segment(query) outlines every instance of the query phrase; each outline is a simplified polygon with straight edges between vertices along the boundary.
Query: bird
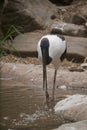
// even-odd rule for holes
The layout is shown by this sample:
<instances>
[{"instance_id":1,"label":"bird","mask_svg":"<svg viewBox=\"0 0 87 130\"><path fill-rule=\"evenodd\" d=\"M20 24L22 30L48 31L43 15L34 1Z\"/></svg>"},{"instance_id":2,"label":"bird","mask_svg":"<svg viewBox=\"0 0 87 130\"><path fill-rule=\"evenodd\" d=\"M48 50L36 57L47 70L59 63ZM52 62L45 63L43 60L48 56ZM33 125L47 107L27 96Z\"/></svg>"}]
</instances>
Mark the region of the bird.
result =
<instances>
[{"instance_id":1,"label":"bird","mask_svg":"<svg viewBox=\"0 0 87 130\"><path fill-rule=\"evenodd\" d=\"M64 36L59 34L47 34L43 36L42 36L38 42L37 46L38 58L42 63L43 69L43 88L45 91L46 101L49 101L49 98L50 100L49 96L47 84L47 71L46 66L50 64L51 62L54 66L54 70L55 68L53 82L52 94L51 101L54 101L55 88L56 82L57 71L59 67L61 62L66 58L67 48L67 44Z\"/></svg>"}]
</instances>

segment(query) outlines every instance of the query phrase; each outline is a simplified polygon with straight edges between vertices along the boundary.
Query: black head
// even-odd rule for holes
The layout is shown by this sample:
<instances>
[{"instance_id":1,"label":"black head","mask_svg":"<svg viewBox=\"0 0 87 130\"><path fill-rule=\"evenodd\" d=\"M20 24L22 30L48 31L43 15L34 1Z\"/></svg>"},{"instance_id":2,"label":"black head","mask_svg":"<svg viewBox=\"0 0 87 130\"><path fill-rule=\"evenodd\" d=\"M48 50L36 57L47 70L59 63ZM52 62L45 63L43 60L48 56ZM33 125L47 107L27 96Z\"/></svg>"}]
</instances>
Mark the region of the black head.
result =
<instances>
[{"instance_id":1,"label":"black head","mask_svg":"<svg viewBox=\"0 0 87 130\"><path fill-rule=\"evenodd\" d=\"M41 41L40 47L41 47L42 54L43 62L45 62L46 65L51 64L49 63L53 60L52 59L49 55L49 40L47 38L43 38Z\"/></svg>"},{"instance_id":2,"label":"black head","mask_svg":"<svg viewBox=\"0 0 87 130\"><path fill-rule=\"evenodd\" d=\"M40 43L41 48L49 48L49 40L47 38L43 38L41 41L41 45Z\"/></svg>"}]
</instances>

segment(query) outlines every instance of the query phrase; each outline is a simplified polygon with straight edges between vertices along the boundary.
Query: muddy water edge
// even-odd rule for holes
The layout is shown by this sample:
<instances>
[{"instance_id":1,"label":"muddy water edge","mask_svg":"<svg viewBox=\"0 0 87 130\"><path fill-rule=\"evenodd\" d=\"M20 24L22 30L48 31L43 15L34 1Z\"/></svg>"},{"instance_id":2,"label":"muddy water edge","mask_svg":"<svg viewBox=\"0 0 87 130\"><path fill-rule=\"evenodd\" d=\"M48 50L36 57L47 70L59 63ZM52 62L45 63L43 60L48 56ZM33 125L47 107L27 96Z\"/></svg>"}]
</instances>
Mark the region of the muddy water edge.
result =
<instances>
[{"instance_id":1,"label":"muddy water edge","mask_svg":"<svg viewBox=\"0 0 87 130\"><path fill-rule=\"evenodd\" d=\"M57 116L54 112L53 108L56 103L57 102L62 99L63 99L68 95L76 94L78 93L83 94L87 94L87 91L83 90L78 90L80 91L74 90L62 90L58 88L56 92L56 95L55 102L51 102L46 104L45 102L45 98L43 90L40 88L33 88L28 86L22 87L24 86L16 87L18 86L13 87L5 86L7 87L2 86L1 88L0 95L0 126L1 130L50 130L54 128L55 128L68 121L61 120L61 118ZM51 90L49 90L49 91L51 95Z\"/></svg>"}]
</instances>

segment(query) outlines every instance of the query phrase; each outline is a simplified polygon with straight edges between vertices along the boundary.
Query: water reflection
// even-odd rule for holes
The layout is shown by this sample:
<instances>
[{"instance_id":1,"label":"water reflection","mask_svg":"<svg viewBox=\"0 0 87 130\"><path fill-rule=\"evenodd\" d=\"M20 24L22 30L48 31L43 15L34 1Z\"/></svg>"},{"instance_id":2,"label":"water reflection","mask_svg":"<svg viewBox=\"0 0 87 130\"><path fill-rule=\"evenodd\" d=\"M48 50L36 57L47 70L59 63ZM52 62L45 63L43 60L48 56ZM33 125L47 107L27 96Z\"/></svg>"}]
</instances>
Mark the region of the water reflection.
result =
<instances>
[{"instance_id":1,"label":"water reflection","mask_svg":"<svg viewBox=\"0 0 87 130\"><path fill-rule=\"evenodd\" d=\"M0 114L1 112L0 119L0 124L1 130L50 130L57 127L61 124L65 122L64 121L60 121L62 120L54 113L53 108L56 102L64 98L65 96L63 95L70 95L77 92L75 89L74 91L68 90L68 91L57 89L56 94L56 99L54 103L49 103L47 104L43 101L45 101L44 94L43 90L39 88L33 88L33 89L28 86L23 87L19 87L15 86L16 87L11 88L8 86L7 88L1 87L0 96L1 97L0 100L1 107ZM79 91L79 93L82 93L87 94L87 92L85 91Z\"/></svg>"}]
</instances>

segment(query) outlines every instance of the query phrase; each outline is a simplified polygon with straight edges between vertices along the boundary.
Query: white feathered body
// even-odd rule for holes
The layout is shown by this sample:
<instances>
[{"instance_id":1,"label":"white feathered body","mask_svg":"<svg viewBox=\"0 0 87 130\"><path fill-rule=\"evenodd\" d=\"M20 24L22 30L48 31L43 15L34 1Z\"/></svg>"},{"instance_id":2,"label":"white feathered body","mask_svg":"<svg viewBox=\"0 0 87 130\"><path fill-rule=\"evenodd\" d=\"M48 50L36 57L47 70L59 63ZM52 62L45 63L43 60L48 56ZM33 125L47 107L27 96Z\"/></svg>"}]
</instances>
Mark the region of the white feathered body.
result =
<instances>
[{"instance_id":1,"label":"white feathered body","mask_svg":"<svg viewBox=\"0 0 87 130\"><path fill-rule=\"evenodd\" d=\"M61 56L64 52L66 48L66 41L61 39L61 38L56 35L46 35L44 36L39 40L37 48L38 53L38 57L41 61L42 59L42 54L40 45L41 41L43 38L47 38L49 41L49 55L52 59L52 63L54 64L55 69L58 69L59 66L61 61L60 58Z\"/></svg>"}]
</instances>

